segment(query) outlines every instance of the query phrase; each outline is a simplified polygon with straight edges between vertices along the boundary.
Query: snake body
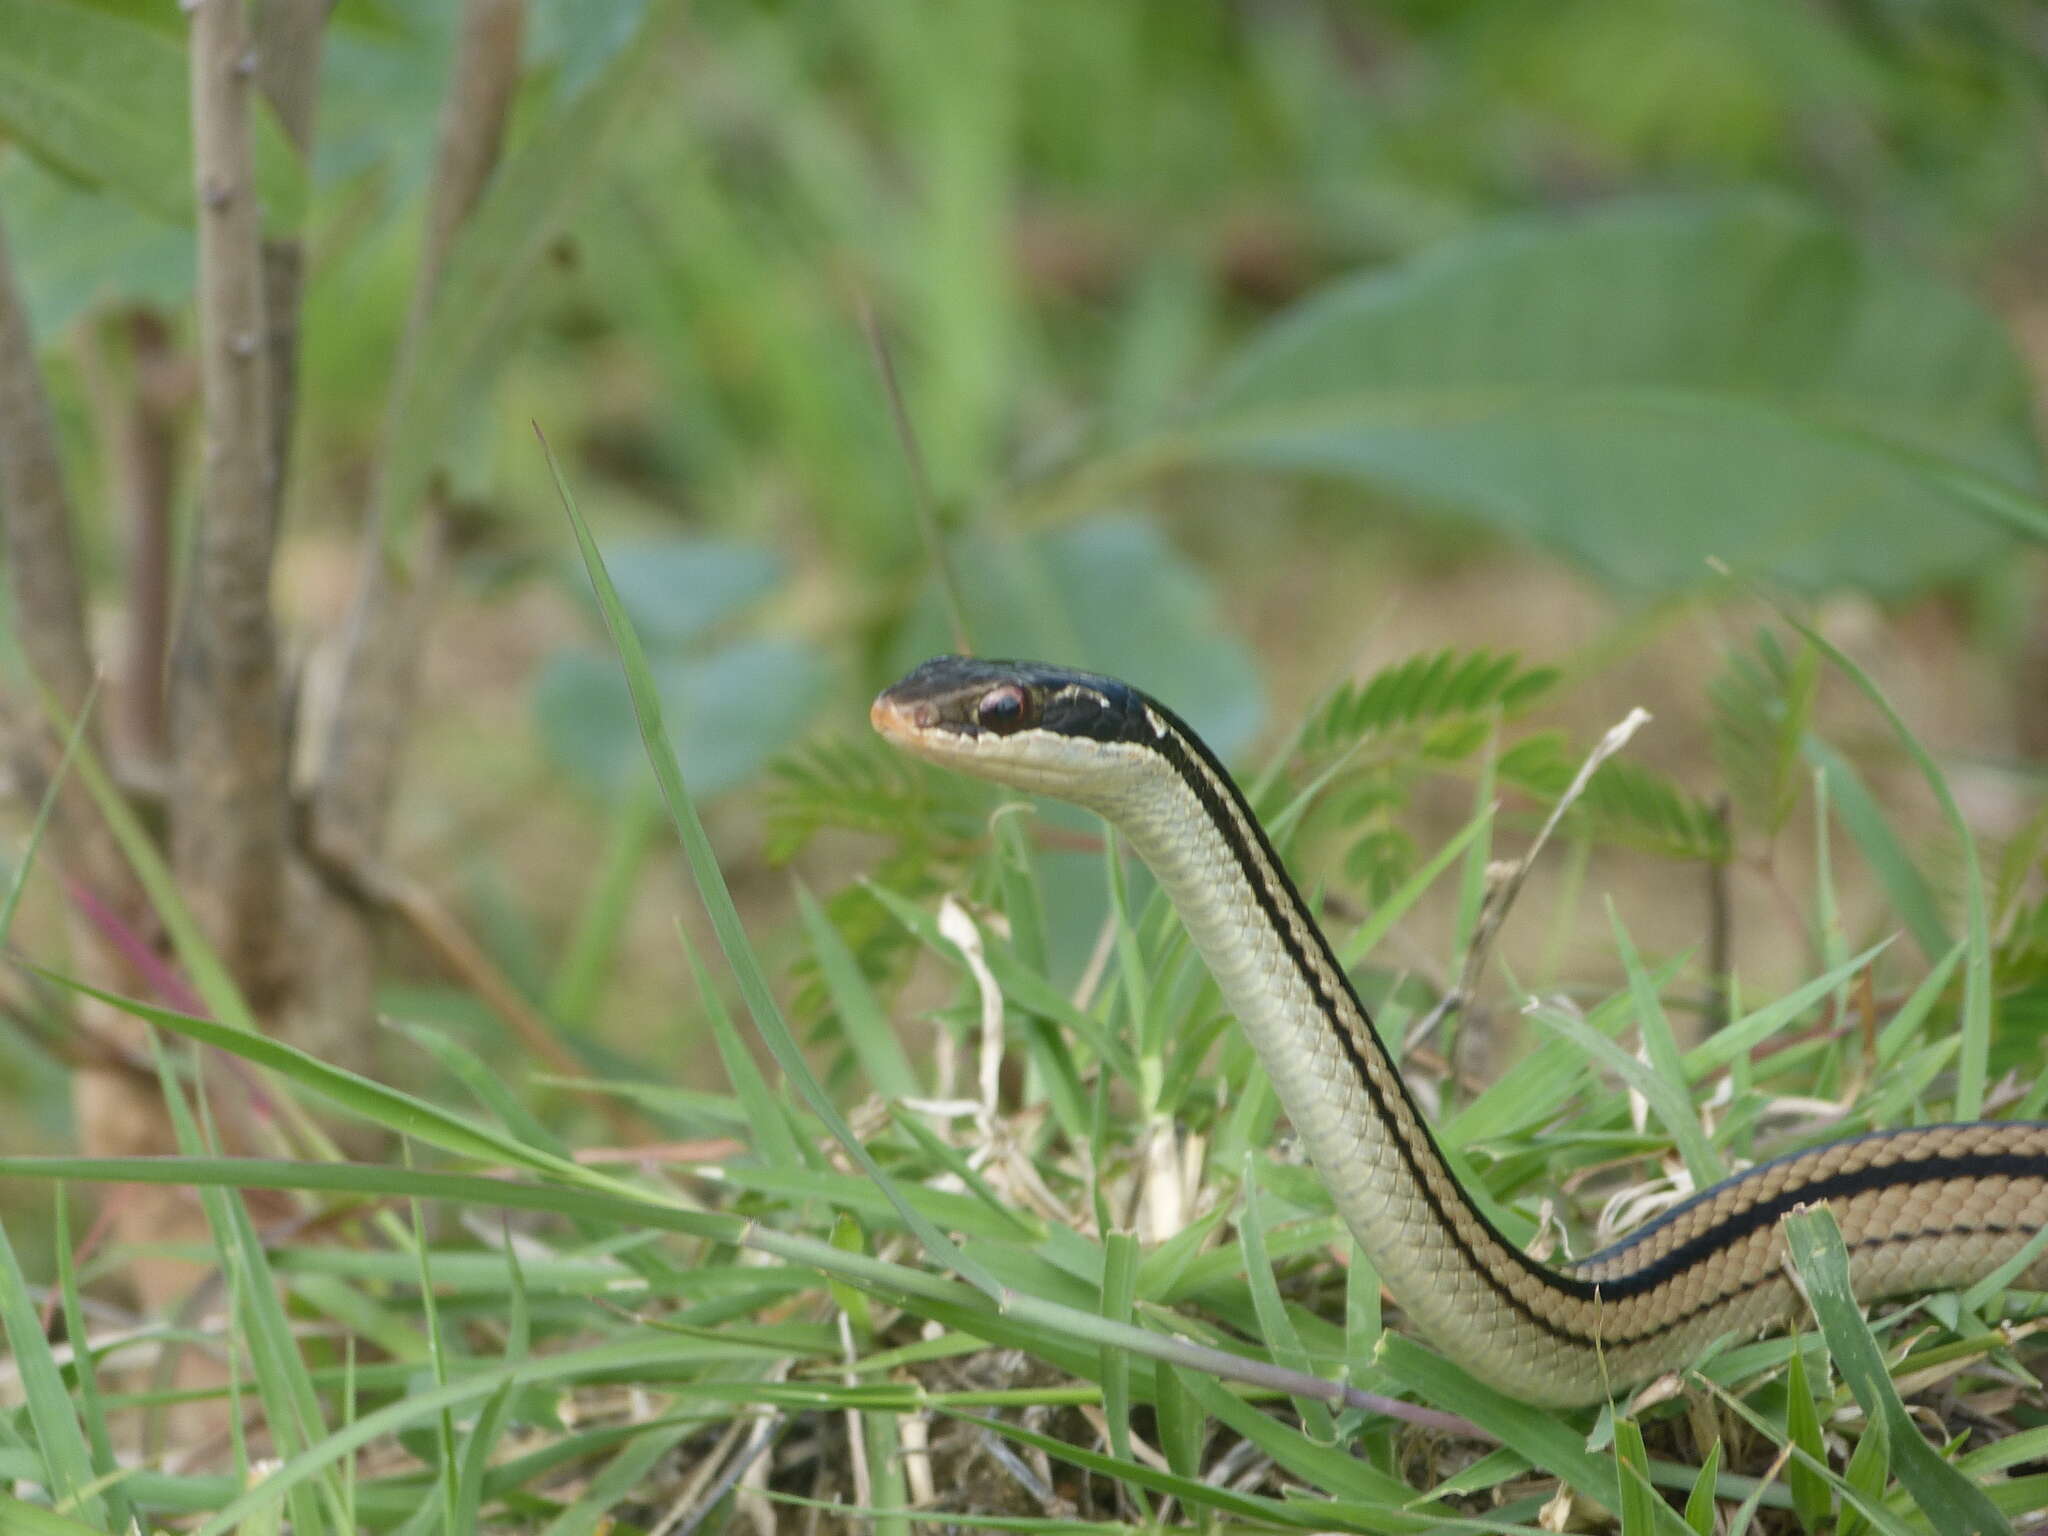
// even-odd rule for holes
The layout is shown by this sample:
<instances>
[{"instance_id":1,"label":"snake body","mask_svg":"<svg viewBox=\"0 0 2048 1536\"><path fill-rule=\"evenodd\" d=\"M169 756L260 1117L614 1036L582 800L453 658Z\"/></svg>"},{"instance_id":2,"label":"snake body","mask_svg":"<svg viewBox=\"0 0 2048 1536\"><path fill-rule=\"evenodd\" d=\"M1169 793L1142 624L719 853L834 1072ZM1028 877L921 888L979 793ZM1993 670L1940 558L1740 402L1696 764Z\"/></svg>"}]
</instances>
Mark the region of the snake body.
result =
<instances>
[{"instance_id":1,"label":"snake body","mask_svg":"<svg viewBox=\"0 0 2048 1536\"><path fill-rule=\"evenodd\" d=\"M1508 1242L1464 1192L1345 974L1237 786L1196 734L1164 706L1120 680L1040 664L945 657L925 663L875 700L872 722L896 746L958 771L1081 804L1108 819L1156 874L1253 1046L1339 1212L1407 1319L1474 1376L1533 1405L1577 1407L1688 1364L1717 1337L1753 1334L1791 1315L1799 1301L1783 1252L1778 1218L1798 1205L1828 1202L1850 1251L1852 1282L1862 1300L1970 1285L2014 1256L2048 1221L2048 1123L1984 1121L1861 1135L1763 1164L1709 1188L1611 1247L1563 1266L1539 1262ZM2024 1283L2048 1286L2048 1259L2031 1264Z\"/></svg>"}]
</instances>

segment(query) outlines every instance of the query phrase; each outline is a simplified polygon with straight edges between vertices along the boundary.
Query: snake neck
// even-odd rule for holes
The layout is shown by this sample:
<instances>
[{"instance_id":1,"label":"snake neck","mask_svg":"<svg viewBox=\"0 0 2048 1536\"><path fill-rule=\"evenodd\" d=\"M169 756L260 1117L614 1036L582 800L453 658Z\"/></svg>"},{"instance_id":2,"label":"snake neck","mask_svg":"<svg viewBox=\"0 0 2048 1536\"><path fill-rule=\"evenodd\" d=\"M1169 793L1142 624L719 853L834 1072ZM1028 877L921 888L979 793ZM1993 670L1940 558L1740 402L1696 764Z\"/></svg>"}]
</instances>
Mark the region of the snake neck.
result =
<instances>
[{"instance_id":1,"label":"snake neck","mask_svg":"<svg viewBox=\"0 0 2048 1536\"><path fill-rule=\"evenodd\" d=\"M1159 879L1258 1054L1290 1120L1368 1260L1408 1317L1463 1363L1497 1382L1503 1377L1496 1344L1470 1326L1475 1294L1491 1298L1489 1312L1541 1329L1553 1302L1577 1299L1591 1287L1530 1259L1505 1241L1465 1194L1345 974L1241 794L1191 733L1169 728L1159 739L1164 783L1133 784L1095 807L1114 823Z\"/></svg>"}]
</instances>

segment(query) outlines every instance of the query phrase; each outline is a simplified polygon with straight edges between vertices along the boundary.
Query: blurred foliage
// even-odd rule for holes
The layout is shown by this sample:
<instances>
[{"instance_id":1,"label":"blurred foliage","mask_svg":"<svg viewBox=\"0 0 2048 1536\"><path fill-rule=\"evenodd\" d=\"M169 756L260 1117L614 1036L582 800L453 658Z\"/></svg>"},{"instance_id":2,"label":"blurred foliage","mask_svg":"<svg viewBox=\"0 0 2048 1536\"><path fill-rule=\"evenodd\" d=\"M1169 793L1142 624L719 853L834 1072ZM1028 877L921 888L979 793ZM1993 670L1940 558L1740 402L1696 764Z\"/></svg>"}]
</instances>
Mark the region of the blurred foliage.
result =
<instances>
[{"instance_id":1,"label":"blurred foliage","mask_svg":"<svg viewBox=\"0 0 2048 1536\"><path fill-rule=\"evenodd\" d=\"M1531 536L1632 590L1696 583L1704 554L1800 584L1905 591L1979 566L2039 501L2024 383L1994 323L1942 278L1974 280L2040 227L2043 46L2024 5L1641 3L1087 7L910 1L820 10L736 0L696 6L683 45L638 61L642 3L537 4L515 153L450 280L465 300L442 319L384 474L395 505L440 455L460 492L509 520L542 514L523 416L568 415L594 471L699 523L790 529L860 593L841 614L872 647L903 613L920 566L907 474L852 308L872 301L899 351L908 405L947 516L1000 543L1017 535L996 512L1006 482L1083 508L1155 502L1154 482L1116 471L1215 458L1355 479L1374 505L1453 513ZM8 167L0 189L47 328L73 321L86 303L170 305L190 268L147 219L182 212L181 80L174 28L135 0L57 0L20 19L22 74L0 82L0 121L41 161L105 193ZM303 499L328 508L377 427L451 22L446 10L354 0L338 8L327 53L312 190L317 261L307 323L308 446L334 477ZM63 84L92 65L103 32L138 59L120 110L66 116ZM548 327L514 362L515 411L491 412L479 384L537 302ZM1502 216L1610 202L1634 191L1656 199L1534 224ZM1130 672L1143 657L1108 647L1076 659ZM1251 324L1349 272L1261 336ZM566 214L572 240L522 249Z\"/></svg>"},{"instance_id":2,"label":"blurred foliage","mask_svg":"<svg viewBox=\"0 0 2048 1536\"><path fill-rule=\"evenodd\" d=\"M2028 377L1998 325L1969 300L1798 209L1771 200L1623 202L1589 217L1489 225L1393 270L1336 285L1280 319L1229 366L1214 396L1182 427L1184 456L1349 476L1550 545L1619 588L1656 591L1697 585L1710 561L1812 590L1851 586L1897 595L1973 568L2006 544L2005 507L2037 501L2041 485ZM2034 508L2032 533L2048 535L2048 518Z\"/></svg>"},{"instance_id":3,"label":"blurred foliage","mask_svg":"<svg viewBox=\"0 0 2048 1536\"><path fill-rule=\"evenodd\" d=\"M782 563L763 549L727 541L669 538L622 541L611 553L622 599L644 639L667 717L677 725L685 773L702 794L718 794L754 776L770 753L789 745L808 723L824 678L818 654L782 638L735 638L727 624L774 590L783 575ZM585 791L605 800L641 782L645 759L629 699L613 657L594 648L558 651L538 676L534 701L541 741L551 760Z\"/></svg>"}]
</instances>

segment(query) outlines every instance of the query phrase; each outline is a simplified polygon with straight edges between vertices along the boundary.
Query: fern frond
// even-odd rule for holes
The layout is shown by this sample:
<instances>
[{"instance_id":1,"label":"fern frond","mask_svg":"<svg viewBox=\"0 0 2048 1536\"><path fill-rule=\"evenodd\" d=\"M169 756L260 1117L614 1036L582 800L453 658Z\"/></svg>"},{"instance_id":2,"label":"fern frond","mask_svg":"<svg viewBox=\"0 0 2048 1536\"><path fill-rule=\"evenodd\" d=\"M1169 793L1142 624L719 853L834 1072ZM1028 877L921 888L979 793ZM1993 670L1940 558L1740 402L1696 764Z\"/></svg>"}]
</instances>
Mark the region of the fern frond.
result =
<instances>
[{"instance_id":1,"label":"fern frond","mask_svg":"<svg viewBox=\"0 0 2048 1536\"><path fill-rule=\"evenodd\" d=\"M1625 758L1613 758L1595 770L1572 814L1600 837L1673 859L1725 863L1733 849L1727 825L1712 805L1663 774ZM1555 802L1577 774L1583 756L1571 750L1561 732L1543 732L1521 740L1502 754L1497 765L1498 778L1545 802Z\"/></svg>"},{"instance_id":2,"label":"fern frond","mask_svg":"<svg viewBox=\"0 0 2048 1536\"><path fill-rule=\"evenodd\" d=\"M1709 686L1712 744L1732 797L1745 820L1774 835L1783 828L1806 781L1800 745L1811 724L1820 673L1818 652L1803 643L1796 656L1788 657L1771 630L1759 628L1753 652L1732 652L1723 673Z\"/></svg>"},{"instance_id":3,"label":"fern frond","mask_svg":"<svg viewBox=\"0 0 2048 1536\"><path fill-rule=\"evenodd\" d=\"M1365 736L1426 728L1421 745L1426 755L1446 760L1468 755L1484 741L1484 719L1495 712L1509 716L1531 705L1558 680L1558 671L1548 667L1524 667L1516 653L1481 650L1458 652L1449 649L1416 655L1382 669L1367 680L1339 685L1305 728L1301 742L1305 754L1347 751Z\"/></svg>"},{"instance_id":4,"label":"fern frond","mask_svg":"<svg viewBox=\"0 0 2048 1536\"><path fill-rule=\"evenodd\" d=\"M962 846L980 834L982 797L972 785L953 776L935 775L878 740L858 737L816 742L772 762L765 808L767 858L772 862L788 862L824 829L847 830L891 838L906 847Z\"/></svg>"}]
</instances>

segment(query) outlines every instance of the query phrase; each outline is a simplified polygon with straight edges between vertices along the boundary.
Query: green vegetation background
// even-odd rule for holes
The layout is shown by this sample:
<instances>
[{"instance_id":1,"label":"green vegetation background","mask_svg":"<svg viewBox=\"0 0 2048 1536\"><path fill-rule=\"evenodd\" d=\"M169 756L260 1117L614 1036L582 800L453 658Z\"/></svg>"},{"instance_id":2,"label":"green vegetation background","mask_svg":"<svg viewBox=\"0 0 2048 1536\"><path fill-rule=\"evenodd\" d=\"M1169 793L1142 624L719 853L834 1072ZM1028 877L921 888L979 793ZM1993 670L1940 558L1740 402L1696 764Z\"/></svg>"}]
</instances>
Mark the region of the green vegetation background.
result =
<instances>
[{"instance_id":1,"label":"green vegetation background","mask_svg":"<svg viewBox=\"0 0 2048 1536\"><path fill-rule=\"evenodd\" d=\"M1043 655L1129 676L1172 702L1247 772L1281 754L1294 785L1331 775L1295 846L1339 912L1391 897L1499 791L1519 839L1601 732L1637 703L1659 719L1589 796L1503 943L1512 974L1608 992L1699 949L1718 910L1744 996L1773 997L1901 931L1913 948L1884 979L1908 993L1966 929L1974 860L1881 716L1767 602L1785 600L1867 671L1945 768L1984 866L2001 1033L1976 1070L2036 1079L2048 934L2040 886L2048 651L2038 419L2048 195L2048 44L2029 5L1600 0L1352 5L868 0L845 6L536 0L494 227L505 239L450 272L451 299L384 474L445 488L455 509L451 588L419 663L424 689L389 858L436 890L592 1077L725 1090L676 928L709 939L668 845L619 669L531 427L544 428L640 632L687 778L772 978L848 1099L894 1058L834 1044L852 973L905 1022L944 999L918 929L856 877L928 914L944 889L1015 892L984 862L987 798L900 772L865 742L865 699L906 664L952 643L924 507L949 554L977 649ZM294 482L275 590L289 637L329 632L345 607L406 304L453 9L341 0L330 23L314 162L296 187L311 239ZM123 562L100 397L122 325L140 308L187 328L193 253L140 90L71 157L35 82L78 62L25 47L0 64L0 199L59 403L90 567L110 603ZM385 976L386 1080L441 1103L476 1093L472 1052L564 1148L613 1135L587 1099L542 1081L485 1002L401 941ZM1087 823L1052 817L1032 864L1043 966L1063 991L1082 973L1110 899ZM1397 1019L1422 1013L1469 949L1478 867L1417 904L1373 973ZM34 1019L0 1021L0 1152L67 1146L66 1072ZM0 0L0 32L51 43L57 9L175 41L175 17L117 0ZM0 1201L30 1274L51 1274L48 1188L13 1181ZM927 482L904 448L867 333L870 315L893 363ZM1469 1064L1483 1081L1529 1046L1504 1008ZM734 1127L685 1095L653 1109L679 1135ZM29 905L13 941L55 959L50 911Z\"/></svg>"}]
</instances>

